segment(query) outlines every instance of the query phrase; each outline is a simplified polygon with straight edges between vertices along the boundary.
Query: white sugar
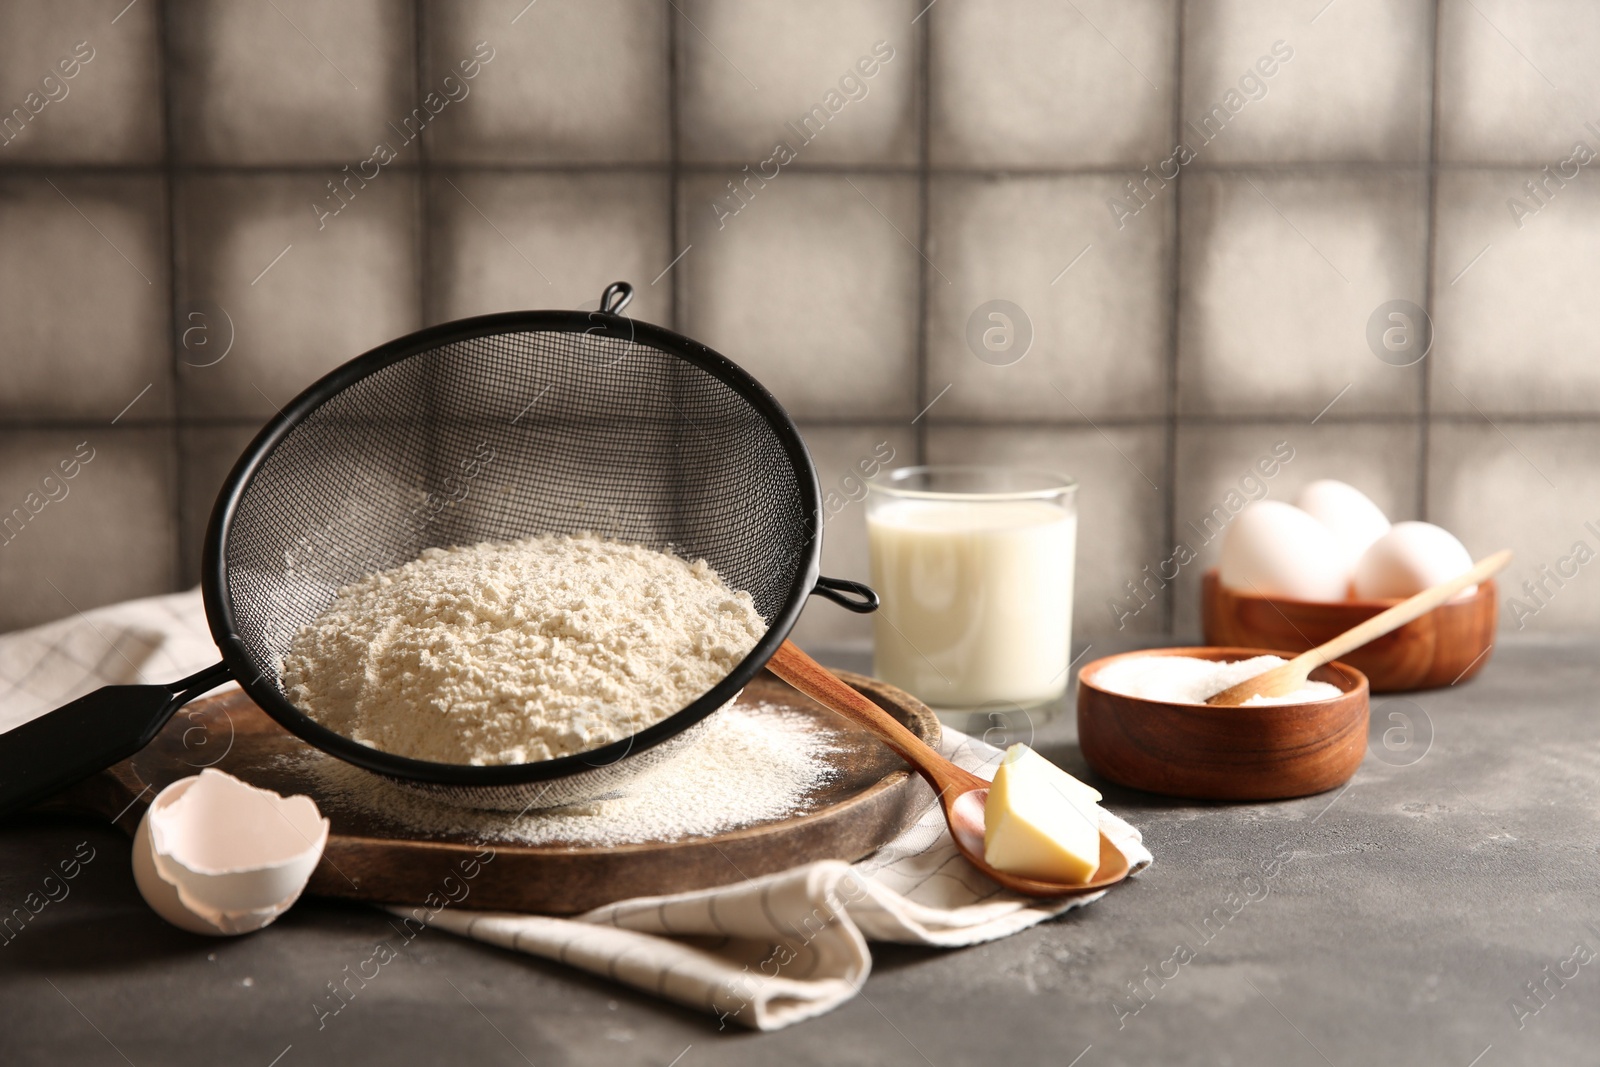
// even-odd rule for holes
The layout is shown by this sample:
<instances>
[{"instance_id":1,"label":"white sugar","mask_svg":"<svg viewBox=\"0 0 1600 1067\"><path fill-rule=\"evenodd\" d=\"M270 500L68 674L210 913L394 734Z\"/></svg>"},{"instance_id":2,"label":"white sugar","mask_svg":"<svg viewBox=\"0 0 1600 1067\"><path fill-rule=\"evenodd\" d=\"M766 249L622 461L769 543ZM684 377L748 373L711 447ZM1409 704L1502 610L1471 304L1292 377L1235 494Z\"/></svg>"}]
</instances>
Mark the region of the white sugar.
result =
<instances>
[{"instance_id":1,"label":"white sugar","mask_svg":"<svg viewBox=\"0 0 1600 1067\"><path fill-rule=\"evenodd\" d=\"M316 754L305 757L318 784L316 800L337 825L340 812L376 817L396 831L420 837L466 836L488 842L610 846L708 836L738 828L779 820L800 812L809 794L834 774L827 755L836 750L838 734L804 712L767 704L739 704L711 715L704 732L680 753L629 784L625 795L578 807L531 812L521 816L459 808L423 797L337 759Z\"/></svg>"},{"instance_id":2,"label":"white sugar","mask_svg":"<svg viewBox=\"0 0 1600 1067\"><path fill-rule=\"evenodd\" d=\"M1265 655L1237 661L1220 662L1182 656L1149 655L1133 657L1115 662L1102 669L1093 679L1100 688L1127 696L1170 703L1203 704L1209 697L1285 663L1281 657ZM1310 681L1298 691L1281 697L1252 697L1246 705L1291 704L1327 699L1338 696L1341 691L1331 683Z\"/></svg>"}]
</instances>

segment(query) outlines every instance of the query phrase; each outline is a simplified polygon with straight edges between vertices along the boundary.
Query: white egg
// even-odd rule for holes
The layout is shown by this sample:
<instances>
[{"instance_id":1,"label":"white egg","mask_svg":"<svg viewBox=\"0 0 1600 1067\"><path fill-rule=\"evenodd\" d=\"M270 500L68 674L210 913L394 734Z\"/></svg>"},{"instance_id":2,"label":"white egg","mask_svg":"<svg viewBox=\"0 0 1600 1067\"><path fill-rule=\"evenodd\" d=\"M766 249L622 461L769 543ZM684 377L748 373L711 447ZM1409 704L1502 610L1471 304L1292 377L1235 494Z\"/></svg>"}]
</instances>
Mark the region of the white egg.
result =
<instances>
[{"instance_id":1,"label":"white egg","mask_svg":"<svg viewBox=\"0 0 1600 1067\"><path fill-rule=\"evenodd\" d=\"M1371 545L1358 561L1354 577L1355 595L1360 599L1388 599L1405 598L1458 576L1472 568L1473 561L1465 546L1449 532L1431 523L1408 521L1395 524L1390 531ZM1474 585L1459 594L1457 600L1472 595L1478 588Z\"/></svg>"},{"instance_id":2,"label":"white egg","mask_svg":"<svg viewBox=\"0 0 1600 1067\"><path fill-rule=\"evenodd\" d=\"M1306 512L1284 502L1264 500L1247 505L1226 528L1222 540L1219 578L1223 585L1247 593L1314 601L1333 601L1345 599L1350 575L1342 548L1330 530Z\"/></svg>"},{"instance_id":3,"label":"white egg","mask_svg":"<svg viewBox=\"0 0 1600 1067\"><path fill-rule=\"evenodd\" d=\"M1347 564L1352 571L1360 557L1372 543L1389 531L1391 524L1380 508L1361 491L1344 482L1331 479L1322 479L1309 484L1299 494L1296 505L1320 521L1330 529L1346 553Z\"/></svg>"},{"instance_id":4,"label":"white egg","mask_svg":"<svg viewBox=\"0 0 1600 1067\"><path fill-rule=\"evenodd\" d=\"M213 768L171 784L158 794L138 825L132 850L135 882L143 898L163 919L189 932L211 935L236 935L262 929L296 902L321 857L331 825L308 796L286 797L248 784Z\"/></svg>"}]
</instances>

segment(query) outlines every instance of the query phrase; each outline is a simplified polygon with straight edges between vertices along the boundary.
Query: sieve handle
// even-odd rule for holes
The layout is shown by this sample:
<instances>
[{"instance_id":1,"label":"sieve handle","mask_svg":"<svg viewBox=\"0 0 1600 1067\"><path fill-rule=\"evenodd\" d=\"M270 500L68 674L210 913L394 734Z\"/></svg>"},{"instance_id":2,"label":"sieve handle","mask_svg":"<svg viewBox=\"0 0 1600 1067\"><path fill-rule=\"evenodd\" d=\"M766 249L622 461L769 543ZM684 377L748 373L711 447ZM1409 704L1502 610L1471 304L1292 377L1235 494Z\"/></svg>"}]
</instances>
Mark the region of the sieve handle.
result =
<instances>
[{"instance_id":1,"label":"sieve handle","mask_svg":"<svg viewBox=\"0 0 1600 1067\"><path fill-rule=\"evenodd\" d=\"M136 753L148 744L181 706L232 678L228 668L221 663L171 685L123 685L103 687L0 735L0 817L30 806Z\"/></svg>"},{"instance_id":2,"label":"sieve handle","mask_svg":"<svg viewBox=\"0 0 1600 1067\"><path fill-rule=\"evenodd\" d=\"M875 612L881 604L875 591L865 584L853 581L819 576L811 593L825 598L853 612L863 614Z\"/></svg>"}]
</instances>

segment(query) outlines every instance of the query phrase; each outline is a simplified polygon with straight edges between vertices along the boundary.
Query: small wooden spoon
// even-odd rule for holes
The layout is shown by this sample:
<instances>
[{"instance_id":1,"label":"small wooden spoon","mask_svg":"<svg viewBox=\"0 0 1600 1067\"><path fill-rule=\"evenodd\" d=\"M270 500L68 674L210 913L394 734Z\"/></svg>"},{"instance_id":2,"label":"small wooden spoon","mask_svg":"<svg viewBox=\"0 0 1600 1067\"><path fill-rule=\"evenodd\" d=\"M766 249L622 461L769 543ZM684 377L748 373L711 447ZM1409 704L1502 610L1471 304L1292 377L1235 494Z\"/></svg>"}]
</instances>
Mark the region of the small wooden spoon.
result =
<instances>
[{"instance_id":1,"label":"small wooden spoon","mask_svg":"<svg viewBox=\"0 0 1600 1067\"><path fill-rule=\"evenodd\" d=\"M1033 897L1054 897L1100 889L1124 879L1130 870L1128 860L1102 832L1100 836L1100 864L1091 882L1076 884L1048 883L1012 875L989 866L984 859L985 809L990 783L948 761L880 707L829 672L787 639L766 665L778 677L831 710L872 732L928 781L938 795L953 839L961 853L974 867L1005 888Z\"/></svg>"},{"instance_id":2,"label":"small wooden spoon","mask_svg":"<svg viewBox=\"0 0 1600 1067\"><path fill-rule=\"evenodd\" d=\"M1457 578L1428 589L1396 604L1319 646L1300 654L1284 664L1217 693L1206 700L1206 704L1214 706L1238 706L1258 695L1273 697L1294 693L1306 685L1309 672L1371 642L1428 613L1468 587L1482 582L1503 568L1511 559L1511 550L1503 550L1486 558Z\"/></svg>"}]
</instances>

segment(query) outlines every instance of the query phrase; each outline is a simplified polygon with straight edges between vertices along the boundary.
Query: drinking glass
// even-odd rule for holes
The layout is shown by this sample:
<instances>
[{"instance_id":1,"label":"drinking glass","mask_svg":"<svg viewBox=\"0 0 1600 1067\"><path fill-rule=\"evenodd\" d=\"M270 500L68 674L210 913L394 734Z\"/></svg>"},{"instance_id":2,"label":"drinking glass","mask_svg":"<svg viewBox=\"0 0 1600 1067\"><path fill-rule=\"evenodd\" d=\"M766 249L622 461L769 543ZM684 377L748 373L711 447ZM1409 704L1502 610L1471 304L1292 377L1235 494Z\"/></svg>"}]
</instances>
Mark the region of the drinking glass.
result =
<instances>
[{"instance_id":1,"label":"drinking glass","mask_svg":"<svg viewBox=\"0 0 1600 1067\"><path fill-rule=\"evenodd\" d=\"M939 711L980 712L1008 706L1025 709L1058 699L1065 690L1069 665L1076 534L1076 481L1050 472L991 466L919 466L892 470L869 483L866 511L873 583L882 601L875 618L874 674L910 692Z\"/></svg>"}]
</instances>

